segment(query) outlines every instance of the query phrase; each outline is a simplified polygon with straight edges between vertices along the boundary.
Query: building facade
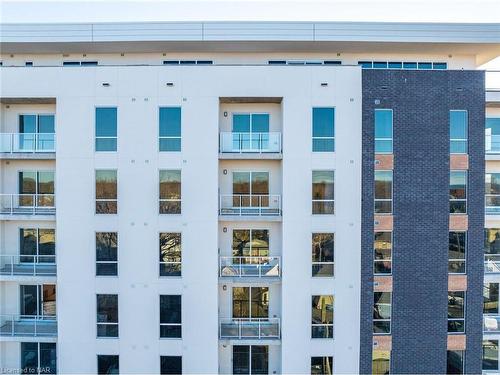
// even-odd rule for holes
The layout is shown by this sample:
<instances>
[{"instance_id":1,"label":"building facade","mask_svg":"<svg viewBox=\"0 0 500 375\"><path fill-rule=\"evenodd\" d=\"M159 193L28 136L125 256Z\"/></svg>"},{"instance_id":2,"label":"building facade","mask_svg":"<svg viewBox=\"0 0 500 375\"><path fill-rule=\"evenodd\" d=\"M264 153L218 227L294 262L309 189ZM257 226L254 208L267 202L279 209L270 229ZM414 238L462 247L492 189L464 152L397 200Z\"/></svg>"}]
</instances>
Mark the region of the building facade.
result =
<instances>
[{"instance_id":1,"label":"building facade","mask_svg":"<svg viewBox=\"0 0 500 375\"><path fill-rule=\"evenodd\" d=\"M30 373L293 374L370 373L498 373L500 252L497 248L500 172L495 137L500 134L500 92L485 89L485 72L477 68L500 54L499 25L441 24L250 23L157 23L131 24L1 25L0 62L0 367L5 374L21 370ZM498 79L498 73L487 72L487 81Z\"/></svg>"}]
</instances>

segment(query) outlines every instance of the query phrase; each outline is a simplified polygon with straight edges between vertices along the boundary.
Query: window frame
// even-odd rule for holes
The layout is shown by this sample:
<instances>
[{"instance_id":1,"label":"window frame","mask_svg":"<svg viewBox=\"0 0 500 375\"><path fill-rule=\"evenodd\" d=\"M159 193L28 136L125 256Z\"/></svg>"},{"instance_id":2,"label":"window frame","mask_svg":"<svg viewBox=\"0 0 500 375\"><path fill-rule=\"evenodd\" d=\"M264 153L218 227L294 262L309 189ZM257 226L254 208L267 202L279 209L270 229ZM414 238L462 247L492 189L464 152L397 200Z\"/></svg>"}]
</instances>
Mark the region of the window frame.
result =
<instances>
[{"instance_id":1,"label":"window frame","mask_svg":"<svg viewBox=\"0 0 500 375\"><path fill-rule=\"evenodd\" d=\"M180 254L181 261L179 262L175 261L171 262L161 262L159 259L158 262L159 267L158 271L159 271L158 275L159 279L168 278L166 279L177 278L182 278L183 258L182 254L183 250L183 239L184 235L182 230L178 231L170 230L163 231L158 231L158 259L160 258L161 245L160 244L162 234L176 234L180 235ZM180 275L161 275L161 268L163 264L166 265L171 265L180 264Z\"/></svg>"},{"instance_id":2,"label":"window frame","mask_svg":"<svg viewBox=\"0 0 500 375\"><path fill-rule=\"evenodd\" d=\"M450 253L449 255L450 250L448 250L448 274L453 275L465 275L467 272L467 264L468 242L468 231L466 230L449 230L449 234L454 233L464 233L465 239L464 244L465 242L464 251L464 257L463 259L455 258L450 258ZM463 264L464 271L462 272L450 272L450 263L454 263L452 262L462 262Z\"/></svg>"},{"instance_id":3,"label":"window frame","mask_svg":"<svg viewBox=\"0 0 500 375\"><path fill-rule=\"evenodd\" d=\"M392 155L394 152L393 148L394 146L394 109L390 108L376 108L374 111L374 146L375 154L386 155ZM376 137L376 114L377 112L381 112L383 111L390 111L391 117L391 134L390 138L384 138ZM390 152L378 151L376 149L377 141L387 141L390 140L391 147L391 151Z\"/></svg>"},{"instance_id":4,"label":"window frame","mask_svg":"<svg viewBox=\"0 0 500 375\"><path fill-rule=\"evenodd\" d=\"M158 130L157 134L158 144L158 152L163 153L182 152L183 148L182 142L183 116L183 111L181 103L176 105L174 104L170 104L168 105L159 105L157 108L157 122ZM180 136L161 136L160 133L161 132L160 115L161 109L167 109L170 108L180 109ZM162 139L166 140L171 139L178 139L180 146L179 150L161 150L161 143Z\"/></svg>"},{"instance_id":5,"label":"window frame","mask_svg":"<svg viewBox=\"0 0 500 375\"><path fill-rule=\"evenodd\" d=\"M94 239L95 249L94 253L95 261L95 276L101 278L99 277L108 278L117 278L119 275L119 238L118 231L94 231ZM116 252L116 261L98 261L97 258L97 234L100 233L116 233L116 240L117 238L116 245L117 243ZM98 274L98 269L97 265L99 264L116 264L116 274L114 275L102 275Z\"/></svg>"},{"instance_id":6,"label":"window frame","mask_svg":"<svg viewBox=\"0 0 500 375\"><path fill-rule=\"evenodd\" d=\"M469 111L464 109L450 109L449 112L449 128L451 134L451 116L452 112L464 112L466 116L465 121L466 119L466 130L467 138L463 139L464 138L452 138L450 133L450 142L449 147L450 151L450 155L467 155L469 150L469 144L468 140L469 130ZM451 146L453 142L465 142L465 152L452 152L451 150Z\"/></svg>"},{"instance_id":7,"label":"window frame","mask_svg":"<svg viewBox=\"0 0 500 375\"><path fill-rule=\"evenodd\" d=\"M373 198L374 196L374 214L377 215L394 215L394 207L393 203L394 199L394 171L392 170L380 170L378 169L374 171ZM391 198L376 198L376 184L377 180L376 177L377 173L381 173L383 172L390 172L391 174ZM376 210L376 206L377 202L390 202L390 212L377 212Z\"/></svg>"},{"instance_id":8,"label":"window frame","mask_svg":"<svg viewBox=\"0 0 500 375\"><path fill-rule=\"evenodd\" d=\"M113 169L97 168L99 169L94 169L94 215L117 215L118 213L118 198L119 194L118 185L119 177L118 173L118 169ZM105 198L97 198L97 172L99 171L115 171L116 173L116 197L115 199ZM98 201L103 202L115 202L116 204L116 212L97 212L97 205Z\"/></svg>"},{"instance_id":9,"label":"window frame","mask_svg":"<svg viewBox=\"0 0 500 375\"><path fill-rule=\"evenodd\" d=\"M372 323L373 329L372 327L373 335L376 336L384 336L391 335L392 333L392 322L393 300L393 293L391 290L390 292L386 291L381 292L379 291L374 291L373 294L373 310L375 307L375 294L378 293L386 293L390 294L390 318L383 318L377 319L373 318L373 313L372 316ZM389 322L389 328L388 332L375 332L375 322ZM379 305L389 305L386 303L376 303Z\"/></svg>"},{"instance_id":10,"label":"window frame","mask_svg":"<svg viewBox=\"0 0 500 375\"><path fill-rule=\"evenodd\" d=\"M458 291L448 291L447 297L448 301L447 306L447 325L448 323L447 334L450 335L463 335L467 334L466 320L467 318L467 291L465 290L460 290ZM463 294L463 318L451 318L448 316L449 304L450 293L459 293L462 292ZM463 321L463 331L451 331L449 330L449 326L450 322L454 322L456 321Z\"/></svg>"},{"instance_id":11,"label":"window frame","mask_svg":"<svg viewBox=\"0 0 500 375\"><path fill-rule=\"evenodd\" d=\"M115 153L119 151L118 138L118 132L119 116L118 105L100 105L98 106L94 106L94 153ZM97 109L116 109L116 136L97 136ZM115 139L116 143L116 150L97 150L97 139Z\"/></svg>"},{"instance_id":12,"label":"window frame","mask_svg":"<svg viewBox=\"0 0 500 375\"><path fill-rule=\"evenodd\" d=\"M452 215L467 215L468 213L468 179L469 175L467 170L450 170L450 175L449 173L450 178L449 185L449 197L450 195L449 202L450 207L449 210L450 210L449 214ZM462 199L451 198L451 179L452 173L461 173L465 174L465 197L466 198ZM451 212L451 206L452 202L464 202L465 204L465 212Z\"/></svg>"},{"instance_id":13,"label":"window frame","mask_svg":"<svg viewBox=\"0 0 500 375\"><path fill-rule=\"evenodd\" d=\"M96 339L120 339L119 324L119 293L96 293L95 303L95 309L96 315L95 313L96 331ZM99 322L98 315L99 304L98 303L98 296L116 296L117 300L116 306L117 310L117 322ZM116 336L99 336L99 328L98 330L99 325L108 326L116 326L118 331Z\"/></svg>"},{"instance_id":14,"label":"window frame","mask_svg":"<svg viewBox=\"0 0 500 375\"><path fill-rule=\"evenodd\" d=\"M335 232L315 231L311 233L311 243L312 247L311 252L311 277L320 279L327 278L335 278L335 241L336 237ZM315 235L332 235L333 248L333 252L332 256L333 260L332 262L316 262L313 260L314 254L314 250L313 248L314 244L313 240ZM331 274L323 275L319 275L314 273L314 266L331 266L332 271Z\"/></svg>"},{"instance_id":15,"label":"window frame","mask_svg":"<svg viewBox=\"0 0 500 375\"><path fill-rule=\"evenodd\" d=\"M158 294L158 300L157 298L158 304L158 326L159 330L158 332L158 336L160 340L182 340L184 336L183 333L183 318L182 320L183 312L183 297L182 293L172 294ZM180 323L161 323L162 316L161 311L161 296L180 296ZM174 337L162 336L161 327L163 326L180 327L180 337Z\"/></svg>"},{"instance_id":16,"label":"window frame","mask_svg":"<svg viewBox=\"0 0 500 375\"><path fill-rule=\"evenodd\" d=\"M311 215L335 215L335 196L336 188L335 169L315 169L311 171ZM314 172L328 172L333 174L333 199L313 199L314 189ZM333 203L332 212L314 212L315 203L322 203L324 204Z\"/></svg>"},{"instance_id":17,"label":"window frame","mask_svg":"<svg viewBox=\"0 0 500 375\"><path fill-rule=\"evenodd\" d=\"M318 105L320 106L312 106L311 109L311 153L336 153L336 141L335 143L336 135L337 113L336 106L324 106ZM314 136L314 109L333 109L333 137ZM331 140L333 145L333 150L315 150L314 145L314 140Z\"/></svg>"},{"instance_id":18,"label":"window frame","mask_svg":"<svg viewBox=\"0 0 500 375\"><path fill-rule=\"evenodd\" d=\"M335 294L311 294L310 322L311 332L310 340L334 340L335 338ZM332 323L313 323L313 308L312 304L315 297L331 297L332 301ZM326 331L329 337L314 337L314 328L318 328L323 327Z\"/></svg>"},{"instance_id":19,"label":"window frame","mask_svg":"<svg viewBox=\"0 0 500 375\"><path fill-rule=\"evenodd\" d=\"M394 235L393 230L376 230L375 232L374 230L373 245L373 275L376 276L392 276L393 260L394 239ZM375 246L375 241L376 239L375 234L378 233L390 233L390 237L391 249L390 247L391 255L390 260L378 259L376 259L375 254L376 251ZM375 264L378 263L382 263L384 262L390 262L391 264L391 271L388 273L382 273L376 272Z\"/></svg>"},{"instance_id":20,"label":"window frame","mask_svg":"<svg viewBox=\"0 0 500 375\"><path fill-rule=\"evenodd\" d=\"M159 204L158 209L158 215L182 215L182 168L177 169L158 169L158 200ZM161 198L161 172L168 172L170 171L179 172L180 176L180 199L172 198ZM179 212L162 212L162 203L166 203L173 202L179 202ZM177 152L176 150L171 152ZM171 151L166 151L169 152Z\"/></svg>"}]
</instances>

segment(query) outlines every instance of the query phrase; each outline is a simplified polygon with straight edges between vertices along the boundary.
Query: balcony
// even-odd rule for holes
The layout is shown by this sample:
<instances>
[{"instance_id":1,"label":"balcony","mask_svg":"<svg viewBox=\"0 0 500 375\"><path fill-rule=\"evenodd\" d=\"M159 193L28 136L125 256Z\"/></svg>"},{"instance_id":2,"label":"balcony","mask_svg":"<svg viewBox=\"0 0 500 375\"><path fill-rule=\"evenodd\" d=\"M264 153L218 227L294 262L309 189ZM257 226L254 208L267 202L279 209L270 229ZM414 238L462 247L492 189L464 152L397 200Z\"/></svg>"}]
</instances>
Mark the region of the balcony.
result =
<instances>
[{"instance_id":1,"label":"balcony","mask_svg":"<svg viewBox=\"0 0 500 375\"><path fill-rule=\"evenodd\" d=\"M485 314L484 316L483 314L483 333L486 334L493 334L500 333L500 316L499 314L495 314L489 315Z\"/></svg>"},{"instance_id":2,"label":"balcony","mask_svg":"<svg viewBox=\"0 0 500 375\"><path fill-rule=\"evenodd\" d=\"M235 340L280 340L280 318L222 318L219 322L219 335L220 339Z\"/></svg>"},{"instance_id":3,"label":"balcony","mask_svg":"<svg viewBox=\"0 0 500 375\"><path fill-rule=\"evenodd\" d=\"M266 217L273 217L279 220L281 215L281 195L220 195L219 208L219 212L220 216L239 217L246 217L244 218L253 217L259 218Z\"/></svg>"},{"instance_id":4,"label":"balcony","mask_svg":"<svg viewBox=\"0 0 500 375\"><path fill-rule=\"evenodd\" d=\"M282 150L281 133L277 132L257 133L243 133L221 132L220 135L220 158L225 159L280 159Z\"/></svg>"},{"instance_id":5,"label":"balcony","mask_svg":"<svg viewBox=\"0 0 500 375\"><path fill-rule=\"evenodd\" d=\"M38 337L57 337L57 320L55 316L46 316L36 315L32 316L28 315L0 315L0 335L2 338L7 337L15 338Z\"/></svg>"},{"instance_id":6,"label":"balcony","mask_svg":"<svg viewBox=\"0 0 500 375\"><path fill-rule=\"evenodd\" d=\"M49 277L54 278L56 275L55 255L0 255L0 280L29 280L35 277Z\"/></svg>"},{"instance_id":7,"label":"balcony","mask_svg":"<svg viewBox=\"0 0 500 375\"><path fill-rule=\"evenodd\" d=\"M219 259L219 277L224 278L235 278L239 281L248 280L253 280L254 278L263 279L279 279L281 276L281 261L280 257L268 257L264 256L244 257L239 257L221 256Z\"/></svg>"},{"instance_id":8,"label":"balcony","mask_svg":"<svg viewBox=\"0 0 500 375\"><path fill-rule=\"evenodd\" d=\"M55 158L55 133L0 133L0 154L2 158L9 159L51 159Z\"/></svg>"},{"instance_id":9,"label":"balcony","mask_svg":"<svg viewBox=\"0 0 500 375\"><path fill-rule=\"evenodd\" d=\"M0 194L0 219L26 219L33 218L42 219L48 216L50 217L55 215L56 210L55 205L55 194Z\"/></svg>"}]
</instances>

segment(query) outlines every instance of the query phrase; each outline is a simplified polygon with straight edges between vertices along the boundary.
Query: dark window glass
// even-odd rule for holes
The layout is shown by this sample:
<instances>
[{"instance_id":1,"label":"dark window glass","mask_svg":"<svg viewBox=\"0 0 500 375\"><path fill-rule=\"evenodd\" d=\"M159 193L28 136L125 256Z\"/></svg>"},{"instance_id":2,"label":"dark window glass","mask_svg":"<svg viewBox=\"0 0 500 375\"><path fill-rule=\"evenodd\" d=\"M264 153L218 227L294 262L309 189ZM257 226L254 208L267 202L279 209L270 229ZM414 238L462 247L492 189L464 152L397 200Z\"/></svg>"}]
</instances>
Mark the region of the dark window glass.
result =
<instances>
[{"instance_id":1,"label":"dark window glass","mask_svg":"<svg viewBox=\"0 0 500 375\"><path fill-rule=\"evenodd\" d=\"M418 65L418 69L426 70L431 69L432 69L432 63L430 62L419 62Z\"/></svg>"},{"instance_id":2,"label":"dark window glass","mask_svg":"<svg viewBox=\"0 0 500 375\"><path fill-rule=\"evenodd\" d=\"M27 61L29 62L25 62L25 66L29 66L29 67L33 66L33 62Z\"/></svg>"},{"instance_id":3,"label":"dark window glass","mask_svg":"<svg viewBox=\"0 0 500 375\"><path fill-rule=\"evenodd\" d=\"M450 120L450 153L458 153L463 154L467 153L468 125L468 112L464 110L453 110L449 112Z\"/></svg>"},{"instance_id":4,"label":"dark window glass","mask_svg":"<svg viewBox=\"0 0 500 375\"><path fill-rule=\"evenodd\" d=\"M311 319L312 317L311 325L311 338L333 338L333 330L334 300L333 296L329 295L313 295L311 301L312 299Z\"/></svg>"},{"instance_id":5,"label":"dark window glass","mask_svg":"<svg viewBox=\"0 0 500 375\"><path fill-rule=\"evenodd\" d=\"M484 283L483 292L483 314L493 314L495 315L499 313L499 283ZM497 329L496 326L496 319L493 328Z\"/></svg>"},{"instance_id":6,"label":"dark window glass","mask_svg":"<svg viewBox=\"0 0 500 375\"><path fill-rule=\"evenodd\" d=\"M499 370L498 355L499 357L498 340L484 340L482 347L482 370Z\"/></svg>"},{"instance_id":7,"label":"dark window glass","mask_svg":"<svg viewBox=\"0 0 500 375\"><path fill-rule=\"evenodd\" d=\"M392 232L374 232L374 274L379 275L386 275L391 274L392 270Z\"/></svg>"},{"instance_id":8,"label":"dark window glass","mask_svg":"<svg viewBox=\"0 0 500 375\"><path fill-rule=\"evenodd\" d=\"M467 171L450 171L450 213L458 214L467 212Z\"/></svg>"},{"instance_id":9,"label":"dark window glass","mask_svg":"<svg viewBox=\"0 0 500 375\"><path fill-rule=\"evenodd\" d=\"M455 292L448 292L448 333L465 333L465 309L464 311L465 303L465 291L457 291Z\"/></svg>"},{"instance_id":10,"label":"dark window glass","mask_svg":"<svg viewBox=\"0 0 500 375\"><path fill-rule=\"evenodd\" d=\"M95 170L96 186L96 214L117 214L117 170Z\"/></svg>"},{"instance_id":11,"label":"dark window glass","mask_svg":"<svg viewBox=\"0 0 500 375\"><path fill-rule=\"evenodd\" d=\"M233 318L269 318L269 287L232 287L232 295L233 299L232 302Z\"/></svg>"},{"instance_id":12,"label":"dark window glass","mask_svg":"<svg viewBox=\"0 0 500 375\"><path fill-rule=\"evenodd\" d=\"M160 187L159 214L181 214L181 170L160 170L159 173Z\"/></svg>"},{"instance_id":13,"label":"dark window glass","mask_svg":"<svg viewBox=\"0 0 500 375\"><path fill-rule=\"evenodd\" d=\"M311 375L332 375L333 373L333 357L329 356L325 356L327 357L311 357Z\"/></svg>"},{"instance_id":14,"label":"dark window glass","mask_svg":"<svg viewBox=\"0 0 500 375\"><path fill-rule=\"evenodd\" d=\"M181 107L163 107L159 109L159 151L181 151Z\"/></svg>"},{"instance_id":15,"label":"dark window glass","mask_svg":"<svg viewBox=\"0 0 500 375\"><path fill-rule=\"evenodd\" d=\"M182 338L181 301L181 295L160 295L160 338Z\"/></svg>"},{"instance_id":16,"label":"dark window glass","mask_svg":"<svg viewBox=\"0 0 500 375\"><path fill-rule=\"evenodd\" d=\"M80 66L80 61L63 61L63 66Z\"/></svg>"},{"instance_id":17,"label":"dark window glass","mask_svg":"<svg viewBox=\"0 0 500 375\"><path fill-rule=\"evenodd\" d=\"M403 62L403 68L406 69L417 69L417 63L415 62Z\"/></svg>"},{"instance_id":18,"label":"dark window glass","mask_svg":"<svg viewBox=\"0 0 500 375\"><path fill-rule=\"evenodd\" d=\"M268 374L269 372L268 366L269 346L259 346L233 345L233 374Z\"/></svg>"},{"instance_id":19,"label":"dark window glass","mask_svg":"<svg viewBox=\"0 0 500 375\"><path fill-rule=\"evenodd\" d=\"M489 228L485 230L484 252L485 254L485 273L500 273L500 229L496 228Z\"/></svg>"},{"instance_id":20,"label":"dark window glass","mask_svg":"<svg viewBox=\"0 0 500 375\"><path fill-rule=\"evenodd\" d=\"M96 139L95 150L98 151L117 151L117 108L113 107L107 108L96 108L95 127L96 125L95 132Z\"/></svg>"},{"instance_id":21,"label":"dark window glass","mask_svg":"<svg viewBox=\"0 0 500 375\"><path fill-rule=\"evenodd\" d=\"M199 60L195 63L198 65L212 65L213 63L213 61L211 60Z\"/></svg>"},{"instance_id":22,"label":"dark window glass","mask_svg":"<svg viewBox=\"0 0 500 375\"><path fill-rule=\"evenodd\" d=\"M97 337L118 337L119 332L118 321L118 295L114 294L98 294L96 300L97 298Z\"/></svg>"},{"instance_id":23,"label":"dark window glass","mask_svg":"<svg viewBox=\"0 0 500 375\"><path fill-rule=\"evenodd\" d=\"M342 61L336 60L325 60L324 63L324 65L341 65L342 63Z\"/></svg>"},{"instance_id":24,"label":"dark window glass","mask_svg":"<svg viewBox=\"0 0 500 375\"><path fill-rule=\"evenodd\" d=\"M161 356L160 359L161 364L160 365L160 374L165 375L181 375L182 373L182 356Z\"/></svg>"},{"instance_id":25,"label":"dark window glass","mask_svg":"<svg viewBox=\"0 0 500 375\"><path fill-rule=\"evenodd\" d=\"M96 235L96 276L117 276L118 272L118 256L117 252L118 248L118 234L115 232L98 232Z\"/></svg>"},{"instance_id":26,"label":"dark window glass","mask_svg":"<svg viewBox=\"0 0 500 375\"><path fill-rule=\"evenodd\" d=\"M40 343L40 366L39 364L41 374L56 374L57 372L56 343Z\"/></svg>"},{"instance_id":27,"label":"dark window glass","mask_svg":"<svg viewBox=\"0 0 500 375\"><path fill-rule=\"evenodd\" d=\"M392 302L392 292L374 292L373 322L373 333L378 334L389 334L391 331Z\"/></svg>"},{"instance_id":28,"label":"dark window glass","mask_svg":"<svg viewBox=\"0 0 500 375\"><path fill-rule=\"evenodd\" d=\"M21 345L21 368L24 374L38 374L38 343L34 342L22 342Z\"/></svg>"},{"instance_id":29,"label":"dark window glass","mask_svg":"<svg viewBox=\"0 0 500 375\"><path fill-rule=\"evenodd\" d=\"M165 60L164 62L163 60L163 65L179 65L179 61L177 60Z\"/></svg>"},{"instance_id":30,"label":"dark window glass","mask_svg":"<svg viewBox=\"0 0 500 375\"><path fill-rule=\"evenodd\" d=\"M160 276L181 276L181 266L182 268L181 259L181 233L160 233L159 238L159 248Z\"/></svg>"},{"instance_id":31,"label":"dark window glass","mask_svg":"<svg viewBox=\"0 0 500 375\"><path fill-rule=\"evenodd\" d=\"M81 66L97 66L98 64L98 62L96 61L82 61L81 64Z\"/></svg>"},{"instance_id":32,"label":"dark window glass","mask_svg":"<svg viewBox=\"0 0 500 375\"><path fill-rule=\"evenodd\" d=\"M313 119L312 117L313 126L312 130L313 152L331 152L335 151L334 136L335 138L335 108L313 108Z\"/></svg>"},{"instance_id":33,"label":"dark window glass","mask_svg":"<svg viewBox=\"0 0 500 375\"><path fill-rule=\"evenodd\" d=\"M272 65L286 65L286 61L284 60L271 60L267 62L269 63L267 64Z\"/></svg>"},{"instance_id":34,"label":"dark window glass","mask_svg":"<svg viewBox=\"0 0 500 375\"><path fill-rule=\"evenodd\" d=\"M119 374L119 356L117 355L98 355L97 358L97 363L98 371L97 371L99 375L114 374Z\"/></svg>"},{"instance_id":35,"label":"dark window glass","mask_svg":"<svg viewBox=\"0 0 500 375\"><path fill-rule=\"evenodd\" d=\"M449 232L449 264L448 273L457 273L461 274L465 273L466 261L466 248L467 244L466 239L466 232Z\"/></svg>"},{"instance_id":36,"label":"dark window glass","mask_svg":"<svg viewBox=\"0 0 500 375\"><path fill-rule=\"evenodd\" d=\"M262 374L260 375L268 374L268 346L251 346L251 373L254 374Z\"/></svg>"},{"instance_id":37,"label":"dark window glass","mask_svg":"<svg viewBox=\"0 0 500 375\"><path fill-rule=\"evenodd\" d=\"M393 171L382 171L378 170L374 172L375 182L375 213L382 214L388 214L392 213L392 187Z\"/></svg>"},{"instance_id":38,"label":"dark window glass","mask_svg":"<svg viewBox=\"0 0 500 375\"><path fill-rule=\"evenodd\" d=\"M454 351L448 350L447 353L447 374L463 374L464 372L464 351Z\"/></svg>"},{"instance_id":39,"label":"dark window glass","mask_svg":"<svg viewBox=\"0 0 500 375\"><path fill-rule=\"evenodd\" d=\"M234 345L233 348L233 374L250 374L250 346Z\"/></svg>"},{"instance_id":40,"label":"dark window glass","mask_svg":"<svg viewBox=\"0 0 500 375\"><path fill-rule=\"evenodd\" d=\"M312 277L334 277L334 233L312 233Z\"/></svg>"},{"instance_id":41,"label":"dark window glass","mask_svg":"<svg viewBox=\"0 0 500 375\"><path fill-rule=\"evenodd\" d=\"M312 171L312 214L334 214L334 171Z\"/></svg>"},{"instance_id":42,"label":"dark window glass","mask_svg":"<svg viewBox=\"0 0 500 375\"><path fill-rule=\"evenodd\" d=\"M195 65L196 63L196 61L194 60L181 60L180 63L182 65Z\"/></svg>"},{"instance_id":43,"label":"dark window glass","mask_svg":"<svg viewBox=\"0 0 500 375\"><path fill-rule=\"evenodd\" d=\"M23 374L57 374L56 344L54 343L21 342L21 369Z\"/></svg>"}]
</instances>

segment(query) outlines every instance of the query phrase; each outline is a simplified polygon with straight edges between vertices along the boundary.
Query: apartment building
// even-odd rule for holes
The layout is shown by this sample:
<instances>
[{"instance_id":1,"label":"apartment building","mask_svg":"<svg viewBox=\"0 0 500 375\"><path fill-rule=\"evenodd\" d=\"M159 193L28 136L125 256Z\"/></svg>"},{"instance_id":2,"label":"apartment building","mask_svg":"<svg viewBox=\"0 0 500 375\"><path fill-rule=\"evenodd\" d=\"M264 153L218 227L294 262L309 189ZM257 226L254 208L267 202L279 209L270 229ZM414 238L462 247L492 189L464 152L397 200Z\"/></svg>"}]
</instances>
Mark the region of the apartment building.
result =
<instances>
[{"instance_id":1,"label":"apartment building","mask_svg":"<svg viewBox=\"0 0 500 375\"><path fill-rule=\"evenodd\" d=\"M499 73L479 70L479 66L500 55L500 25L486 24L306 23L207 22L201 23L35 24L3 24L0 29L0 367L3 373L90 373L213 374L454 373L499 372L499 341L500 226L500 92L485 88L485 80L500 89Z\"/></svg>"}]
</instances>

